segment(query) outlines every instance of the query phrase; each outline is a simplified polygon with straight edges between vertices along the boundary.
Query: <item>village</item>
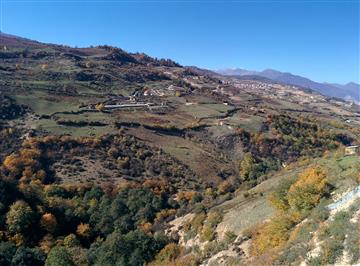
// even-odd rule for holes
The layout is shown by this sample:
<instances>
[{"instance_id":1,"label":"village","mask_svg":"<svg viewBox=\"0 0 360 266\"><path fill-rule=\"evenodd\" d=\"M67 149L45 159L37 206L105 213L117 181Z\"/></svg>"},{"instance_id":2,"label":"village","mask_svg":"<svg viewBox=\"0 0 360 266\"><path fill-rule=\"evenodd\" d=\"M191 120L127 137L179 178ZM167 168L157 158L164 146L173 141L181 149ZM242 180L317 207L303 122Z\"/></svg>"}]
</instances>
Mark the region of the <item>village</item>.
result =
<instances>
[{"instance_id":1,"label":"village","mask_svg":"<svg viewBox=\"0 0 360 266\"><path fill-rule=\"evenodd\" d=\"M111 111L121 109L129 109L144 108L150 111L163 111L169 108L168 102L166 101L166 97L180 97L191 93L191 90L183 88L178 86L170 85L164 90L154 89L147 87L135 91L132 95L128 96L110 94L106 95L108 99L102 102L95 104L91 104L87 106L81 107L86 110Z\"/></svg>"}]
</instances>

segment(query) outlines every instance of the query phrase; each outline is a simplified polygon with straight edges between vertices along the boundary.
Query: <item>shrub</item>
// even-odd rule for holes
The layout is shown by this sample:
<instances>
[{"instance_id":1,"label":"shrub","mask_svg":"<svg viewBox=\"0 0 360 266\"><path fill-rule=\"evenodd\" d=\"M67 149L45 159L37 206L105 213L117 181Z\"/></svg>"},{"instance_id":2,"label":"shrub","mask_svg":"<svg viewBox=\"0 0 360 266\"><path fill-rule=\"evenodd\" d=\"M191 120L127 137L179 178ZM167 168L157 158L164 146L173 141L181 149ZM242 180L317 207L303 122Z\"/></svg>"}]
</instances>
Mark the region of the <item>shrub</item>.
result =
<instances>
[{"instance_id":1,"label":"shrub","mask_svg":"<svg viewBox=\"0 0 360 266\"><path fill-rule=\"evenodd\" d=\"M234 232L230 231L226 231L225 236L225 237L224 241L229 244L234 242L236 240L237 236Z\"/></svg>"},{"instance_id":2,"label":"shrub","mask_svg":"<svg viewBox=\"0 0 360 266\"><path fill-rule=\"evenodd\" d=\"M321 260L323 265L333 264L335 263L337 258L343 254L343 248L344 250L343 243L337 240L335 240L329 239L331 240L327 240L322 246Z\"/></svg>"},{"instance_id":3,"label":"shrub","mask_svg":"<svg viewBox=\"0 0 360 266\"><path fill-rule=\"evenodd\" d=\"M215 236L215 232L213 228L209 225L207 224L205 225L204 225L200 234L200 237L202 241L210 241L214 240Z\"/></svg>"},{"instance_id":4,"label":"shrub","mask_svg":"<svg viewBox=\"0 0 360 266\"><path fill-rule=\"evenodd\" d=\"M175 243L171 243L167 245L156 255L155 260L152 264L153 265L169 265L167 264L174 261L178 258L182 251L182 248Z\"/></svg>"},{"instance_id":5,"label":"shrub","mask_svg":"<svg viewBox=\"0 0 360 266\"><path fill-rule=\"evenodd\" d=\"M254 255L260 255L264 253L268 250L272 248L278 247L286 243L289 238L290 232L289 232L293 225L292 220L286 216L282 215L276 217L269 222L265 223L262 227L260 227L253 237L253 240L251 248L251 253Z\"/></svg>"}]
</instances>

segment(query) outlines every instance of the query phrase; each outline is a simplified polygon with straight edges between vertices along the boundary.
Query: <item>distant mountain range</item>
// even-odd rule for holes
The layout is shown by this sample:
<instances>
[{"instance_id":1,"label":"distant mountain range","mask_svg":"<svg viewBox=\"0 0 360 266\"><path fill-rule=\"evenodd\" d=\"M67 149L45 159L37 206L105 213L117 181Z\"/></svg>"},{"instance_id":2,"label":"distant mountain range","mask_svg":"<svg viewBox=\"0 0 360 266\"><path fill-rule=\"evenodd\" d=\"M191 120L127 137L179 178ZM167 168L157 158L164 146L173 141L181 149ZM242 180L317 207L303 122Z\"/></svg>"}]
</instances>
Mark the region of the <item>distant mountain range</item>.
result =
<instances>
[{"instance_id":1,"label":"distant mountain range","mask_svg":"<svg viewBox=\"0 0 360 266\"><path fill-rule=\"evenodd\" d=\"M251 71L243 69L237 68L235 69L226 69L218 70L217 73L228 76L257 76L273 80L279 82L299 86L305 88L311 89L320 93L327 96L341 98L345 100L354 102L360 104L360 85L356 83L352 82L348 83L344 85L340 84L324 83L320 83L316 82L304 77L285 72L281 72L276 70L268 69L261 71Z\"/></svg>"}]
</instances>

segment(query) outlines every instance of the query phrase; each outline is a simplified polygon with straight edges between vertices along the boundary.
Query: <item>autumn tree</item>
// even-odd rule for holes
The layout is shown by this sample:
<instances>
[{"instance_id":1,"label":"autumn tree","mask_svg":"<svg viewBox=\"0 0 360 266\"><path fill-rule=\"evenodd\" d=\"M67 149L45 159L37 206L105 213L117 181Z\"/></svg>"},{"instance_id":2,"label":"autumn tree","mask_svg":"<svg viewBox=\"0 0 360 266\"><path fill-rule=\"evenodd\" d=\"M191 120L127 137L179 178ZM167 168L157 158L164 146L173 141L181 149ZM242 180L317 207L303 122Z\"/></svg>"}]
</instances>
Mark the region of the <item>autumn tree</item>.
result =
<instances>
[{"instance_id":1,"label":"autumn tree","mask_svg":"<svg viewBox=\"0 0 360 266\"><path fill-rule=\"evenodd\" d=\"M80 223L77 227L77 231L76 231L78 235L84 238L86 238L90 236L90 228L89 224Z\"/></svg>"},{"instance_id":2,"label":"autumn tree","mask_svg":"<svg viewBox=\"0 0 360 266\"><path fill-rule=\"evenodd\" d=\"M286 243L287 239L288 240L293 223L289 217L281 215L274 218L269 222L266 223L259 228L253 237L253 241L251 247L251 253L254 255L260 255L270 249L278 247Z\"/></svg>"},{"instance_id":3,"label":"autumn tree","mask_svg":"<svg viewBox=\"0 0 360 266\"><path fill-rule=\"evenodd\" d=\"M292 210L295 211L295 215L301 215L315 207L319 202L322 197L328 192L329 186L325 173L322 169L318 167L314 167L306 170L300 174L296 182L290 186L287 196L287 199Z\"/></svg>"},{"instance_id":4,"label":"autumn tree","mask_svg":"<svg viewBox=\"0 0 360 266\"><path fill-rule=\"evenodd\" d=\"M172 263L179 257L183 250L181 246L180 246L175 243L171 243L167 245L156 255L154 262L150 263L150 266L166 266Z\"/></svg>"},{"instance_id":5,"label":"autumn tree","mask_svg":"<svg viewBox=\"0 0 360 266\"><path fill-rule=\"evenodd\" d=\"M278 211L278 213L275 218L261 226L253 236L252 251L253 255L261 255L270 249L278 247L286 243L289 238L290 232L294 225L302 220L312 208L319 204L321 198L325 196L328 191L329 186L327 181L325 172L320 167L313 167L307 169L297 177L296 181L291 180L291 179L284 182L271 194L269 199L271 203Z\"/></svg>"},{"instance_id":6,"label":"autumn tree","mask_svg":"<svg viewBox=\"0 0 360 266\"><path fill-rule=\"evenodd\" d=\"M54 237L50 234L46 234L41 240L39 243L39 247L43 252L48 253L55 244L55 240Z\"/></svg>"},{"instance_id":7,"label":"autumn tree","mask_svg":"<svg viewBox=\"0 0 360 266\"><path fill-rule=\"evenodd\" d=\"M57 226L57 222L56 218L53 214L49 213L45 213L41 218L40 223L41 227L45 229L47 231L51 233L52 233L56 230Z\"/></svg>"}]
</instances>

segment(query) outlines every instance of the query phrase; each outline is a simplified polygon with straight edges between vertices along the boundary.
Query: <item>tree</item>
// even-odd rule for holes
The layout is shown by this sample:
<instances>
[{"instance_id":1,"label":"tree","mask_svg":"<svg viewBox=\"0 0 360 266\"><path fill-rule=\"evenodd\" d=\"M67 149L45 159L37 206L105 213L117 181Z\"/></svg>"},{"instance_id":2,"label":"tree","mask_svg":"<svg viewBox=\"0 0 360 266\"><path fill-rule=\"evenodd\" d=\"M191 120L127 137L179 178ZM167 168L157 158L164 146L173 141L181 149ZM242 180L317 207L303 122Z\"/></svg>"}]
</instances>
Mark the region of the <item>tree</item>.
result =
<instances>
[{"instance_id":1,"label":"tree","mask_svg":"<svg viewBox=\"0 0 360 266\"><path fill-rule=\"evenodd\" d=\"M8 212L6 216L6 222L9 232L13 234L20 233L22 233L29 229L31 225L33 222L34 214L31 208L26 202L22 201L18 201L16 202L10 206L10 210Z\"/></svg>"},{"instance_id":2,"label":"tree","mask_svg":"<svg viewBox=\"0 0 360 266\"><path fill-rule=\"evenodd\" d=\"M285 212L290 208L287 196L288 191L291 186L294 182L292 179L287 179L283 181L282 181L272 194L270 194L269 199L269 200L273 207L282 212Z\"/></svg>"},{"instance_id":3,"label":"tree","mask_svg":"<svg viewBox=\"0 0 360 266\"><path fill-rule=\"evenodd\" d=\"M250 177L251 172L253 167L255 163L255 160L251 153L246 153L244 156L244 157L240 164L240 173L239 171L240 177L244 180L248 180Z\"/></svg>"},{"instance_id":4,"label":"tree","mask_svg":"<svg viewBox=\"0 0 360 266\"><path fill-rule=\"evenodd\" d=\"M43 252L48 253L51 249L56 243L56 241L52 235L50 234L46 234L40 241L38 246Z\"/></svg>"},{"instance_id":5,"label":"tree","mask_svg":"<svg viewBox=\"0 0 360 266\"><path fill-rule=\"evenodd\" d=\"M19 247L14 256L12 260L12 265L21 266L43 266L44 264L45 258L45 254L38 248Z\"/></svg>"},{"instance_id":6,"label":"tree","mask_svg":"<svg viewBox=\"0 0 360 266\"><path fill-rule=\"evenodd\" d=\"M234 184L229 180L225 180L223 181L219 184L218 189L219 193L223 195L224 194L229 193L227 192L232 192L236 189L234 189Z\"/></svg>"},{"instance_id":7,"label":"tree","mask_svg":"<svg viewBox=\"0 0 360 266\"><path fill-rule=\"evenodd\" d=\"M22 170L22 166L23 166L21 161L18 155L14 154L10 154L12 155L7 156L4 161L3 164L6 170L7 170L15 175L20 174Z\"/></svg>"},{"instance_id":8,"label":"tree","mask_svg":"<svg viewBox=\"0 0 360 266\"><path fill-rule=\"evenodd\" d=\"M95 261L92 263L95 265L127 265L131 266L144 265L144 263L151 261L155 255L165 244L163 241L155 239L139 230L134 230L125 235L121 234L119 231L115 231L110 235L107 238L101 245L94 250L90 249L95 254L89 256L93 256Z\"/></svg>"},{"instance_id":9,"label":"tree","mask_svg":"<svg viewBox=\"0 0 360 266\"><path fill-rule=\"evenodd\" d=\"M11 264L11 261L16 251L16 246L11 242L0 242L0 266L6 266Z\"/></svg>"},{"instance_id":10,"label":"tree","mask_svg":"<svg viewBox=\"0 0 360 266\"><path fill-rule=\"evenodd\" d=\"M89 237L90 235L90 228L89 224L80 223L77 227L77 234L82 237L85 238Z\"/></svg>"},{"instance_id":11,"label":"tree","mask_svg":"<svg viewBox=\"0 0 360 266\"><path fill-rule=\"evenodd\" d=\"M43 228L47 231L52 233L56 230L57 226L57 222L56 218L53 214L49 213L45 213L41 218L40 223L41 227Z\"/></svg>"},{"instance_id":12,"label":"tree","mask_svg":"<svg viewBox=\"0 0 360 266\"><path fill-rule=\"evenodd\" d=\"M327 193L329 186L327 181L325 172L321 168L315 167L317 168L310 168L306 170L301 174L299 176L297 180L289 189L287 197L290 206L294 211L301 212L305 212L311 209L317 205L322 197Z\"/></svg>"},{"instance_id":13,"label":"tree","mask_svg":"<svg viewBox=\"0 0 360 266\"><path fill-rule=\"evenodd\" d=\"M75 247L80 245L80 243L75 234L70 234L64 238L63 245L68 248L70 248Z\"/></svg>"},{"instance_id":14,"label":"tree","mask_svg":"<svg viewBox=\"0 0 360 266\"><path fill-rule=\"evenodd\" d=\"M71 256L65 247L59 246L55 246L57 247L52 248L49 253L46 260L45 265L46 266L75 266L75 265L71 257Z\"/></svg>"}]
</instances>

